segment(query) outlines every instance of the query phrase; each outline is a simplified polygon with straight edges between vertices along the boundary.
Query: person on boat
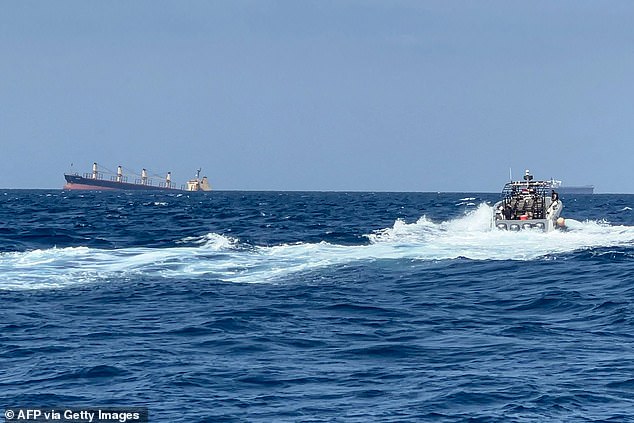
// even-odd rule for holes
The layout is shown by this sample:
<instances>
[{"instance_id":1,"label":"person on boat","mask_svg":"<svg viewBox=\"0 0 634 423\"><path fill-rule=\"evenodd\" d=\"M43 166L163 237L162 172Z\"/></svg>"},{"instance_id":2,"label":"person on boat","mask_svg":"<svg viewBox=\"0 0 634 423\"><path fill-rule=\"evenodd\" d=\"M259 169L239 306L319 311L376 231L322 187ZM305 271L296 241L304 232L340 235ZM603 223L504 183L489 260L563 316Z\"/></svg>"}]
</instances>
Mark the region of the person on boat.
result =
<instances>
[{"instance_id":1,"label":"person on boat","mask_svg":"<svg viewBox=\"0 0 634 423\"><path fill-rule=\"evenodd\" d=\"M553 190L552 189L551 196L551 203L548 208L546 213L547 217L549 217L554 213L557 211L560 206L559 196L558 193Z\"/></svg>"},{"instance_id":2,"label":"person on boat","mask_svg":"<svg viewBox=\"0 0 634 423\"><path fill-rule=\"evenodd\" d=\"M513 215L513 209L510 204L506 204L503 209L503 215L506 220L511 220Z\"/></svg>"}]
</instances>

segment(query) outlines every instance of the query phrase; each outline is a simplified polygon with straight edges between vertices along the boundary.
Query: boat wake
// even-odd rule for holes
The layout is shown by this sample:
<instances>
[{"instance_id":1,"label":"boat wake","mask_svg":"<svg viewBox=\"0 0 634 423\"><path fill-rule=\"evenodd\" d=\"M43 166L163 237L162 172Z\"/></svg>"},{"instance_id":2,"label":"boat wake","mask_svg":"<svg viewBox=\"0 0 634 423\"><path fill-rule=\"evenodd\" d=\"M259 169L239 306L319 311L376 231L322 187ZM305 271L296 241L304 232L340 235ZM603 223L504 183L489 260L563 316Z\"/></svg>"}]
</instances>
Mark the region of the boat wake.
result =
<instances>
[{"instance_id":1,"label":"boat wake","mask_svg":"<svg viewBox=\"0 0 634 423\"><path fill-rule=\"evenodd\" d=\"M247 283L279 281L293 274L326 267L384 260L436 261L463 258L474 260L533 260L545 257L554 257L579 250L608 247L629 247L634 245L634 226L613 226L606 222L580 222L567 219L569 230L546 233L529 230L518 232L490 230L492 207L483 204L458 219L435 223L424 216L411 224L398 219L392 226L366 235L369 243L362 245L338 245L325 242L286 244L271 246L253 246L242 243L237 239L213 233L200 237L182 239L177 247L165 248L127 248L110 250L81 247L54 248L24 252L0 253L1 290L56 288L79 284L144 278L177 280L194 279Z\"/></svg>"}]
</instances>

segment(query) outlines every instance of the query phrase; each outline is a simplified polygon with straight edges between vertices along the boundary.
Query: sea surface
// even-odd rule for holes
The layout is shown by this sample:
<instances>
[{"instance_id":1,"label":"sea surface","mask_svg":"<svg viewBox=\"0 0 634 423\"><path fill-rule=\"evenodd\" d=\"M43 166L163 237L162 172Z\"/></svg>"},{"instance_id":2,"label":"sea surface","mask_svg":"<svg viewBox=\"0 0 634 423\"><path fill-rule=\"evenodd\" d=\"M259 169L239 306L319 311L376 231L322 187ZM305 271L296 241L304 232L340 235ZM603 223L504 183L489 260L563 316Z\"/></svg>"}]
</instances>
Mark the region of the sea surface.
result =
<instances>
[{"instance_id":1,"label":"sea surface","mask_svg":"<svg viewBox=\"0 0 634 423\"><path fill-rule=\"evenodd\" d=\"M66 192L57 190L0 190L0 406L146 406L152 422L547 422L634 421L634 195L563 196L569 230L549 233L490 231L489 224L495 194L449 193L240 192L182 193Z\"/></svg>"}]
</instances>

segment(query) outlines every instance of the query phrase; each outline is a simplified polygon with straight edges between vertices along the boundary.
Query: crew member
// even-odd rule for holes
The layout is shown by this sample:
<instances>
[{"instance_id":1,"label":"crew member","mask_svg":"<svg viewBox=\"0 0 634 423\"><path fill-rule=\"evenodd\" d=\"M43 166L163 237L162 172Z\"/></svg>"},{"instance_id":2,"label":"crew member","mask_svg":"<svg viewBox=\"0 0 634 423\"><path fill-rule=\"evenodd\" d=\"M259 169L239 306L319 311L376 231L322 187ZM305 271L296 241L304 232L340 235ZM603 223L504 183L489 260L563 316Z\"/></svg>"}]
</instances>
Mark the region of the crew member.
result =
<instances>
[{"instance_id":1,"label":"crew member","mask_svg":"<svg viewBox=\"0 0 634 423\"><path fill-rule=\"evenodd\" d=\"M554 214L559 208L560 206L559 196L558 193L553 190L552 189L551 198L552 201L546 212L547 218Z\"/></svg>"}]
</instances>

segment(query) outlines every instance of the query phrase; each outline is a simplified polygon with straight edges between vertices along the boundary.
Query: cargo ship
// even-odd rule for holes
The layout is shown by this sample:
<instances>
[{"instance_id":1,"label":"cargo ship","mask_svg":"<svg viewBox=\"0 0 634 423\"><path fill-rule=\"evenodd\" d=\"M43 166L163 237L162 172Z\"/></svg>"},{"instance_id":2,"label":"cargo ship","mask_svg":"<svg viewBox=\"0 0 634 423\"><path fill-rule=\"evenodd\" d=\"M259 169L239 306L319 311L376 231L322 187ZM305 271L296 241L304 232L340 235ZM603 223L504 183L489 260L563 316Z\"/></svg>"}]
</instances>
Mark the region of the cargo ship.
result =
<instances>
[{"instance_id":1,"label":"cargo ship","mask_svg":"<svg viewBox=\"0 0 634 423\"><path fill-rule=\"evenodd\" d=\"M72 173L64 174L66 182L63 188L65 190L117 190L140 191L211 191L211 187L206 176L201 179L200 176L201 169L198 170L195 178L189 180L186 184L179 187L174 184L171 179L171 172L167 172L166 176L157 183L149 177L146 169L143 169L140 175L127 176L123 172L122 166L118 166L116 173L106 170L105 172L101 171L97 163L93 163L92 172L81 175L77 173Z\"/></svg>"},{"instance_id":2,"label":"cargo ship","mask_svg":"<svg viewBox=\"0 0 634 423\"><path fill-rule=\"evenodd\" d=\"M556 191L561 194L579 194L588 195L594 193L594 185L572 186L567 186L563 185L562 181L552 179L548 182L551 189L557 190Z\"/></svg>"}]
</instances>

